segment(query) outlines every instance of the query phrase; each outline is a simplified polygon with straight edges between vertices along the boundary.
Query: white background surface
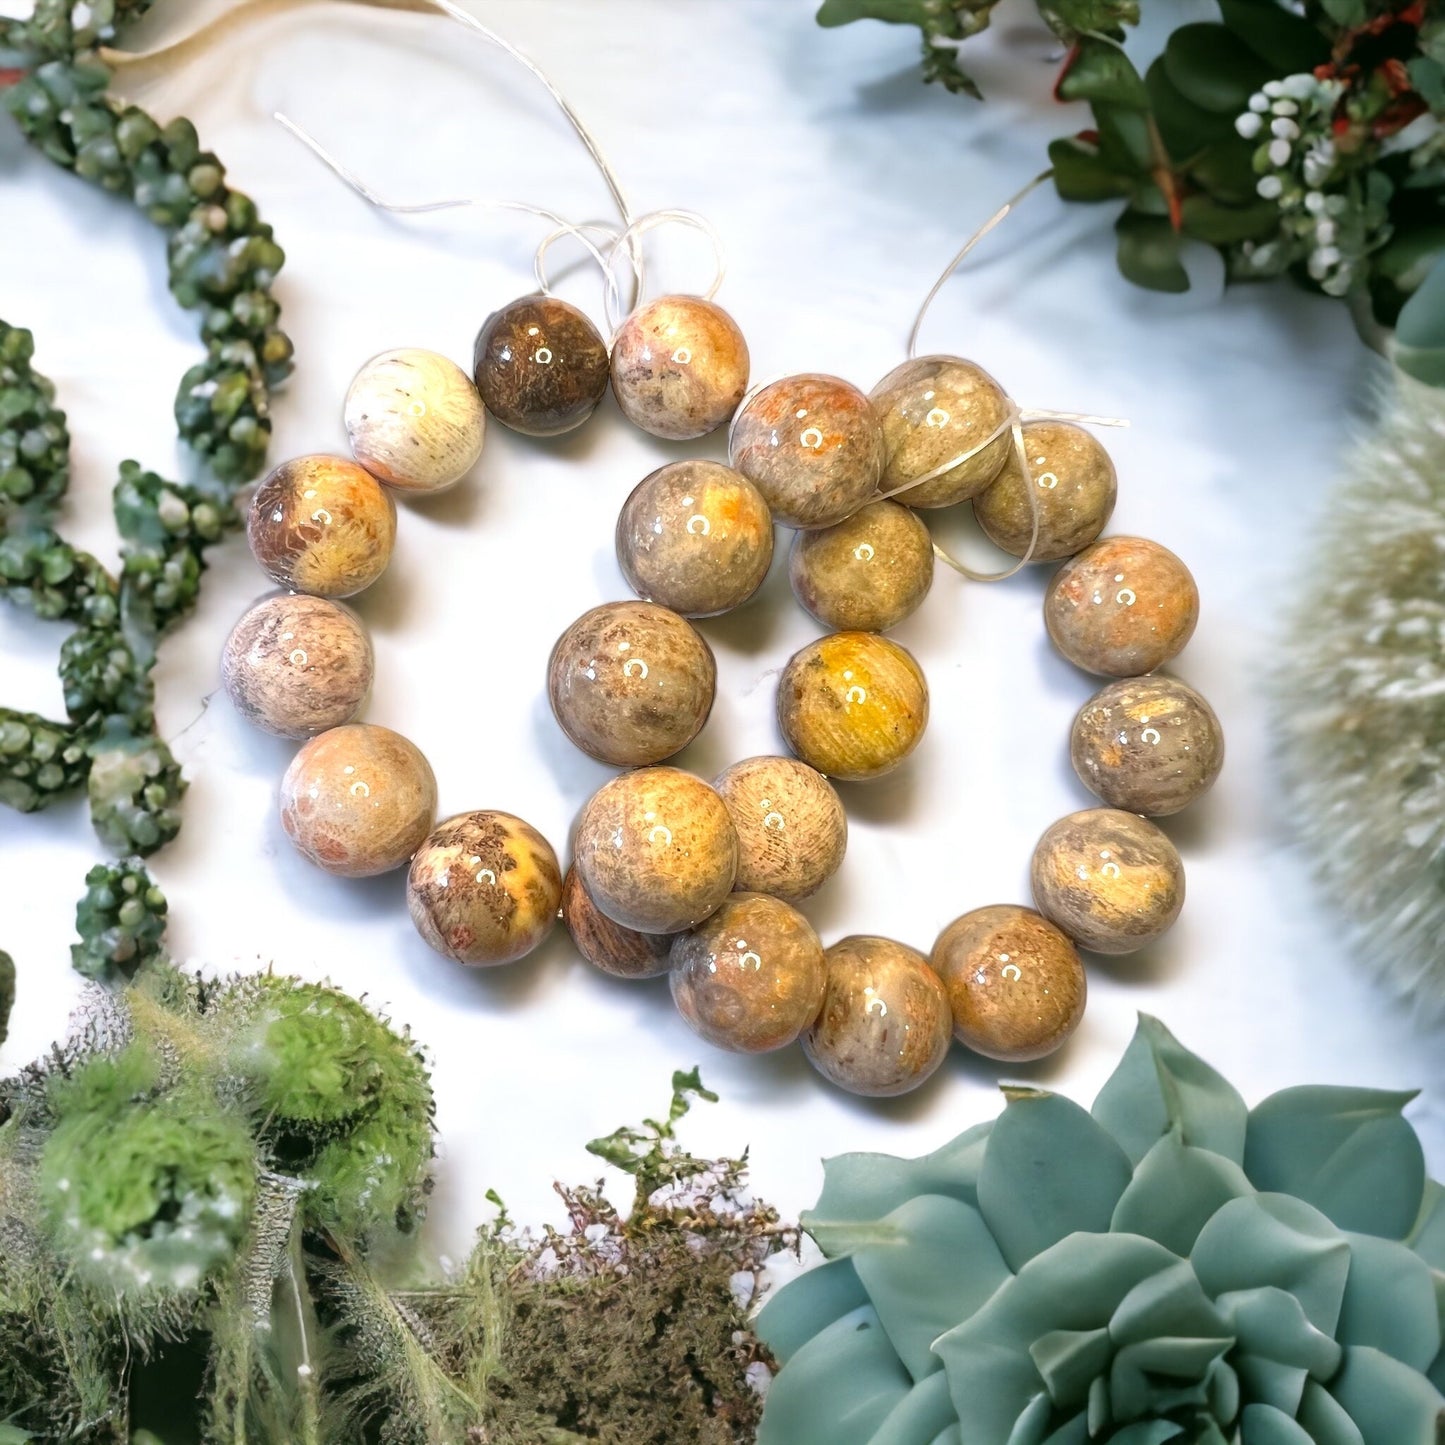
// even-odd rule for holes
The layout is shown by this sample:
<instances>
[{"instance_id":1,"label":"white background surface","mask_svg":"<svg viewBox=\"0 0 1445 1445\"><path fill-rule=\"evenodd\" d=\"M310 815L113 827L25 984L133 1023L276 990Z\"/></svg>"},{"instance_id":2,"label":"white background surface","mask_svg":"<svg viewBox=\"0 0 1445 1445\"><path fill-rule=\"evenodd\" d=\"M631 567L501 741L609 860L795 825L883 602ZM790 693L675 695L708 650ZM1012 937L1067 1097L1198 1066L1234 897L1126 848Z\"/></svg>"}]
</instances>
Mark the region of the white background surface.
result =
<instances>
[{"instance_id":1,"label":"white background surface","mask_svg":"<svg viewBox=\"0 0 1445 1445\"><path fill-rule=\"evenodd\" d=\"M944 294L923 344L977 358L1025 403L1125 416L1134 428L1106 435L1122 479L1113 529L1154 536L1188 560L1204 594L1203 622L1175 669L1213 700L1231 749L1223 779L1205 802L1164 824L1186 859L1190 898L1167 941L1127 960L1090 960L1090 1009L1073 1045L1050 1061L1010 1071L1089 1100L1129 1038L1136 1009L1154 1011L1255 1097L1295 1081L1425 1086L1413 1111L1438 1173L1445 1164L1445 1063L1438 1045L1360 977L1289 842L1264 704L1273 628L1367 391L1368 367L1341 307L1280 288L1164 299L1135 291L1114 272L1110 208L1070 208L1039 192ZM796 1049L763 1058L728 1057L696 1041L672 1010L665 981L625 985L590 972L563 934L510 970L472 974L428 952L408 922L401 873L364 883L330 879L294 856L275 822L274 791L291 746L247 730L215 688L220 641L264 581L238 538L214 554L200 611L166 646L159 671L160 719L191 780L182 837L152 864L171 901L173 949L213 969L271 965L364 992L428 1043L434 1063L443 1154L434 1228L447 1249L461 1250L493 1186L521 1219L556 1216L549 1181L590 1177L584 1141L664 1105L671 1069L697 1062L724 1102L694 1115L685 1137L701 1151L751 1150L758 1189L791 1213L816 1196L820 1156L858 1147L920 1153L997 1108L996 1067L956 1050L930 1087L892 1104L858 1101L823 1084ZM730 257L722 300L748 334L758 379L803 369L840 372L866 388L898 361L916 302L964 236L1041 165L1046 141L1087 121L1049 102L1052 50L1019 4L972 54L986 106L918 84L916 33L870 25L820 32L806 0L476 0L475 9L543 63L598 135L637 207L693 206L717 223ZM352 371L378 349L417 344L468 362L474 332L490 310L528 289L537 225L502 211L400 222L367 210L268 118L284 108L392 198L417 201L464 193L529 200L578 217L607 216L607 194L549 100L511 60L441 20L313 4L249 23L215 51L148 85L120 83L163 117L187 113L276 229L289 259L278 288L299 368L276 407L273 458L344 447L339 404ZM644 473L677 455L722 455L721 438L673 447L626 426L609 398L589 427L559 442L533 442L494 424L474 476L432 504L404 505L392 568L358 604L375 637L379 678L367 717L410 734L437 768L443 813L488 806L523 814L561 846L576 808L610 774L566 743L544 702L544 660L558 632L584 608L625 594L610 540L618 506ZM1092 802L1067 767L1067 725L1094 685L1050 652L1038 612L1047 568L990 589L941 573L927 605L895 634L923 663L934 695L931 728L911 762L885 782L844 788L853 831L844 870L807 909L826 941L856 930L892 934L922 948L960 911L1027 896L1027 858L1054 817ZM171 397L198 344L165 289L162 241L132 210L44 163L0 117L0 315L37 333L37 365L57 382L76 442L68 535L113 558L108 492L123 457L177 475ZM35 818L0 812L0 942L17 957L20 996L3 1062L13 1068L60 1033L81 985L67 965L74 904L99 849L79 800ZM759 602L701 627L719 655L719 702L706 732L678 761L707 777L737 757L774 750L773 679L789 654L816 634L777 565ZM3 701L61 715L54 665L62 631L6 609L0 615ZM660 277L675 287L705 284L706 253L688 233L665 233L655 247ZM172 2L144 30L161 37L221 7ZM594 277L578 268L562 290L600 315Z\"/></svg>"}]
</instances>

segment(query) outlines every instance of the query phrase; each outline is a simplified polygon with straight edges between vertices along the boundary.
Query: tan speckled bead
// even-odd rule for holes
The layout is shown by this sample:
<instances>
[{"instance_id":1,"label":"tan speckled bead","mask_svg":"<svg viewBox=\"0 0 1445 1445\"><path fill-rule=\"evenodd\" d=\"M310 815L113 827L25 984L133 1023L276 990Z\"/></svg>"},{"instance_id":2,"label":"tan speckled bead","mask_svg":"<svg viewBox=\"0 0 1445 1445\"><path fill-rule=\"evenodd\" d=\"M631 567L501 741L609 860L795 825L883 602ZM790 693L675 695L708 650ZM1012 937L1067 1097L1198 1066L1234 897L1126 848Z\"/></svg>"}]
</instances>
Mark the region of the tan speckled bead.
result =
<instances>
[{"instance_id":1,"label":"tan speckled bead","mask_svg":"<svg viewBox=\"0 0 1445 1445\"><path fill-rule=\"evenodd\" d=\"M801 649L788 663L777 686L779 725L791 749L804 761L827 776L850 782L876 778L896 767L920 742L928 717L928 690L922 671L909 652L878 634L854 631L830 634Z\"/></svg>"},{"instance_id":2,"label":"tan speckled bead","mask_svg":"<svg viewBox=\"0 0 1445 1445\"><path fill-rule=\"evenodd\" d=\"M288 738L305 738L353 720L365 702L373 677L373 651L367 631L355 613L339 602L300 594L287 594L263 599L248 609L231 631L222 651L222 678L234 706L250 722L268 732Z\"/></svg>"},{"instance_id":3,"label":"tan speckled bead","mask_svg":"<svg viewBox=\"0 0 1445 1445\"><path fill-rule=\"evenodd\" d=\"M966 1046L987 1057L1010 1063L1039 1059L1057 1050L1075 1031L1084 1013L1087 990L1085 971L1072 941L1036 911L1017 905L994 905L967 912L942 931L934 946L930 962L943 981L950 1000L955 1036Z\"/></svg>"},{"instance_id":4,"label":"tan speckled bead","mask_svg":"<svg viewBox=\"0 0 1445 1445\"><path fill-rule=\"evenodd\" d=\"M821 1006L826 976L822 945L809 922L789 904L759 893L736 893L699 927L674 939L671 950L670 985L678 1011L696 1034L715 1046L737 1052L761 1053L787 1046L812 1024Z\"/></svg>"},{"instance_id":5,"label":"tan speckled bead","mask_svg":"<svg viewBox=\"0 0 1445 1445\"><path fill-rule=\"evenodd\" d=\"M564 880L561 904L562 918L581 956L599 970L615 977L631 979L653 977L668 972L672 935L644 933L618 925L601 912L588 894L575 866L568 870Z\"/></svg>"},{"instance_id":6,"label":"tan speckled bead","mask_svg":"<svg viewBox=\"0 0 1445 1445\"><path fill-rule=\"evenodd\" d=\"M366 470L350 460L327 455L308 455L280 464L263 480L252 499L247 526L248 542L259 565L280 585L317 596L346 597L361 591L379 578L389 562L396 530L395 506L387 492Z\"/></svg>"},{"instance_id":7,"label":"tan speckled bead","mask_svg":"<svg viewBox=\"0 0 1445 1445\"><path fill-rule=\"evenodd\" d=\"M1171 841L1153 822L1118 809L1099 808L1076 812L1057 821L1044 833L1034 851L1031 873L1034 898L1039 910L1082 948L1105 954L1127 954L1155 941L1175 922L1184 901L1185 881L1181 858Z\"/></svg>"},{"instance_id":8,"label":"tan speckled bead","mask_svg":"<svg viewBox=\"0 0 1445 1445\"><path fill-rule=\"evenodd\" d=\"M921 953L893 940L870 936L848 936L826 950L827 979L821 1012L801 1041L809 1061L830 1081L851 1092L869 1097L891 1097L908 1092L925 1082L944 1061L951 1041L953 1024L948 992Z\"/></svg>"},{"instance_id":9,"label":"tan speckled bead","mask_svg":"<svg viewBox=\"0 0 1445 1445\"><path fill-rule=\"evenodd\" d=\"M280 789L281 823L299 852L325 870L341 876L362 877L383 873L406 863L428 834L435 818L437 794L434 774L425 757L408 739L382 726L350 723L322 733L302 746L286 771Z\"/></svg>"},{"instance_id":10,"label":"tan speckled bead","mask_svg":"<svg viewBox=\"0 0 1445 1445\"><path fill-rule=\"evenodd\" d=\"M1179 811L1211 788L1223 764L1225 746L1221 725L1213 709L1197 691L1176 679L1156 674L1118 681L1105 685L1075 716L1071 734L1071 760L1080 779L1108 806L1159 817Z\"/></svg>"},{"instance_id":11,"label":"tan speckled bead","mask_svg":"<svg viewBox=\"0 0 1445 1445\"><path fill-rule=\"evenodd\" d=\"M1013 444L1008 431L988 440L1010 416L1009 401L997 383L979 366L956 357L930 356L907 361L888 374L870 394L883 431L885 445L884 492L908 484L976 447L982 449L930 480L902 492L898 498L911 507L930 508L947 506L975 496L995 480Z\"/></svg>"},{"instance_id":12,"label":"tan speckled bead","mask_svg":"<svg viewBox=\"0 0 1445 1445\"><path fill-rule=\"evenodd\" d=\"M412 347L384 352L365 363L351 383L344 404L344 421L353 455L359 463L380 480L404 492L427 493L441 491L455 484L475 465L483 448L486 414L473 380L445 355Z\"/></svg>"},{"instance_id":13,"label":"tan speckled bead","mask_svg":"<svg viewBox=\"0 0 1445 1445\"><path fill-rule=\"evenodd\" d=\"M692 439L713 431L730 418L747 390L750 357L744 336L731 316L715 303L696 296L667 295L644 304L626 319L613 340L611 359L612 386L620 408L631 422L653 435L674 440Z\"/></svg>"},{"instance_id":14,"label":"tan speckled bead","mask_svg":"<svg viewBox=\"0 0 1445 1445\"><path fill-rule=\"evenodd\" d=\"M927 596L933 580L934 554L929 529L911 508L886 500L870 504L848 519L822 530L797 533L790 552L789 576L796 599L809 613L825 625L842 630L885 631L912 615Z\"/></svg>"},{"instance_id":15,"label":"tan speckled bead","mask_svg":"<svg viewBox=\"0 0 1445 1445\"><path fill-rule=\"evenodd\" d=\"M546 939L556 922L563 882L556 854L545 838L532 826L509 813L483 810L458 814L443 821L427 836L412 858L407 881L407 907L420 934L434 950L461 963L480 967L507 964L524 957Z\"/></svg>"},{"instance_id":16,"label":"tan speckled bead","mask_svg":"<svg viewBox=\"0 0 1445 1445\"><path fill-rule=\"evenodd\" d=\"M1064 564L1054 577L1044 598L1044 619L1050 638L1064 657L1086 671L1113 677L1135 677L1151 671L1177 656L1193 634L1199 615L1199 593L1189 570L1175 554L1157 543L1136 537L1104 537Z\"/></svg>"},{"instance_id":17,"label":"tan speckled bead","mask_svg":"<svg viewBox=\"0 0 1445 1445\"><path fill-rule=\"evenodd\" d=\"M716 792L700 779L675 768L649 767L626 773L606 783L582 808L574 834L574 865L590 898L607 917L638 932L668 934L692 927L710 915L732 891L737 865L737 838L726 807Z\"/></svg>"},{"instance_id":18,"label":"tan speckled bead","mask_svg":"<svg viewBox=\"0 0 1445 1445\"><path fill-rule=\"evenodd\" d=\"M736 885L739 890L761 892L793 903L812 894L840 868L847 845L847 818L837 792L819 772L796 759L779 756L759 756L736 762L713 781L728 810L738 836L739 856Z\"/></svg>"},{"instance_id":19,"label":"tan speckled bead","mask_svg":"<svg viewBox=\"0 0 1445 1445\"><path fill-rule=\"evenodd\" d=\"M618 767L657 763L681 750L699 734L710 713L715 696L716 664L709 645L691 625L670 610L647 602L611 602L588 611L561 634L548 663L548 692L554 714L566 735L588 755Z\"/></svg>"},{"instance_id":20,"label":"tan speckled bead","mask_svg":"<svg viewBox=\"0 0 1445 1445\"><path fill-rule=\"evenodd\" d=\"M773 523L769 508L757 488L738 472L718 462L691 458L669 464L651 473L631 492L620 513L616 530L616 548L621 571L638 596L689 617L717 616L744 603L759 589L768 572L773 552Z\"/></svg>"},{"instance_id":21,"label":"tan speckled bead","mask_svg":"<svg viewBox=\"0 0 1445 1445\"><path fill-rule=\"evenodd\" d=\"M827 527L858 510L877 492L883 464L883 435L869 399L852 384L830 375L808 374L787 377L766 385L747 401L734 422L729 442L731 464L757 484L778 521L794 528Z\"/></svg>"},{"instance_id":22,"label":"tan speckled bead","mask_svg":"<svg viewBox=\"0 0 1445 1445\"><path fill-rule=\"evenodd\" d=\"M1117 493L1117 474L1109 455L1093 435L1078 425L1042 419L1024 423L1020 428L1038 509L1038 537L1030 561L1053 561L1072 556L1097 539L1113 511ZM1016 448L1010 445L999 478L973 500L974 513L984 533L1001 549L1017 558L1026 555L1032 533L1032 515Z\"/></svg>"}]
</instances>

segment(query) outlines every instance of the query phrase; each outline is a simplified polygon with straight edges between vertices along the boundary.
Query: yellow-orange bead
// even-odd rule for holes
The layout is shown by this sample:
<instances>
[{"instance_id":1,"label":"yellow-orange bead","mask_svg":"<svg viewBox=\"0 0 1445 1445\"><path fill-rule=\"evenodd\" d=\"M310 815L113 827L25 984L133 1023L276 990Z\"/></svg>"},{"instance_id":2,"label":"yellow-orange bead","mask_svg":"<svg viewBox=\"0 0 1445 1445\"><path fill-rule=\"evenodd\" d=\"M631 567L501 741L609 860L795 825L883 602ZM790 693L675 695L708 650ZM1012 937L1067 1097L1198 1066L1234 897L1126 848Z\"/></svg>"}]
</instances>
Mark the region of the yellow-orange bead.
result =
<instances>
[{"instance_id":1,"label":"yellow-orange bead","mask_svg":"<svg viewBox=\"0 0 1445 1445\"><path fill-rule=\"evenodd\" d=\"M919 743L928 718L928 689L923 673L909 651L874 632L842 632L823 637L796 653L783 672L778 689L778 713L781 729L795 755L826 776L856 782L877 777L896 767Z\"/></svg>"}]
</instances>

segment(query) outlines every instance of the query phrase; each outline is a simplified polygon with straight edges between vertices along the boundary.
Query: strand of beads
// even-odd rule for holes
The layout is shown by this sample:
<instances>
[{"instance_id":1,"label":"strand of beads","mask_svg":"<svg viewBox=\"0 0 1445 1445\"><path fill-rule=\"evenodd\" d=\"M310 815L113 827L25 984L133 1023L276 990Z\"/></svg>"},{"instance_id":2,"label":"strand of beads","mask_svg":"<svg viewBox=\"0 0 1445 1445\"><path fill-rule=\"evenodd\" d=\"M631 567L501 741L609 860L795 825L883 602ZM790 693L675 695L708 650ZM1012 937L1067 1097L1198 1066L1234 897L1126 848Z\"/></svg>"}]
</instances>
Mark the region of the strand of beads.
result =
<instances>
[{"instance_id":1,"label":"strand of beads","mask_svg":"<svg viewBox=\"0 0 1445 1445\"><path fill-rule=\"evenodd\" d=\"M548 935L559 912L585 960L626 979L668 974L678 1012L704 1040L740 1052L770 1051L798 1040L820 1073L855 1093L890 1096L918 1086L941 1065L951 1036L988 1057L1019 1062L1053 1052L1078 1027L1088 988L1078 949L1123 954L1158 938L1178 915L1185 885L1178 853L1148 816L1175 812L1210 787L1223 759L1218 719L1194 690L1155 671L1183 648L1197 621L1198 592L1179 558L1143 538L1102 537L1117 494L1113 462L1088 430L1054 418L1027 420L983 369L955 357L924 357L899 366L869 395L831 375L789 376L747 394L748 347L728 313L706 298L670 296L646 303L625 320L610 350L582 311L546 294L519 299L487 319L476 341L473 378L431 352L391 351L366 364L349 391L345 418L355 460L311 456L279 466L257 491L248 535L263 567L294 594L260 601L233 631L223 660L227 688L247 717L276 733L306 739L282 782L282 823L302 853L331 872L360 876L408 865L408 908L427 943L460 962L488 967L522 958ZM512 814L474 810L435 824L436 784L424 757L397 733L355 721L371 679L371 648L359 620L341 604L385 568L397 526L390 490L431 491L458 481L480 453L487 415L530 435L558 435L587 421L609 381L626 416L662 438L702 436L731 420L728 463L690 458L647 475L621 506L615 541L622 573L638 597L595 606L562 632L546 668L548 695L561 730L590 756L624 769L582 805L565 876L548 841ZM798 906L841 867L847 820L831 780L864 781L898 768L925 736L928 688L918 661L883 633L913 613L930 592L936 550L921 513L966 502L994 542L1020 562L1064 562L1047 591L1044 620L1056 648L1084 670L1114 678L1075 717L1070 751L1080 777L1106 806L1068 815L1044 832L1033 857L1034 904L978 907L946 927L928 957L895 940L855 935L825 948ZM743 759L709 783L667 763L706 726L717 682L712 652L695 623L746 603L772 565L775 520L795 529L788 570L797 600L831 631L799 651L783 668L776 697L780 732L794 755Z\"/></svg>"}]
</instances>

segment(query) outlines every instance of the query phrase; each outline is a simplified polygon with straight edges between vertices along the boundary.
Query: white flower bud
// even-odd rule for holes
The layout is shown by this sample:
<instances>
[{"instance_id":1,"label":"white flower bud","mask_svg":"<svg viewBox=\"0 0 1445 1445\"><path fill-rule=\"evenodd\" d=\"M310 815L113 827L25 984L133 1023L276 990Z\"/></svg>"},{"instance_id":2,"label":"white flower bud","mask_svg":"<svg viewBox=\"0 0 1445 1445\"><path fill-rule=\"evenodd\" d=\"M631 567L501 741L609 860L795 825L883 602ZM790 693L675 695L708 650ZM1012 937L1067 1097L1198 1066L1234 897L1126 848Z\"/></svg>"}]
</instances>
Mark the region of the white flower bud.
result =
<instances>
[{"instance_id":1,"label":"white flower bud","mask_svg":"<svg viewBox=\"0 0 1445 1445\"><path fill-rule=\"evenodd\" d=\"M1338 233L1338 226L1334 220L1322 219L1316 225L1314 234L1317 242L1323 245L1330 245L1335 241Z\"/></svg>"},{"instance_id":2,"label":"white flower bud","mask_svg":"<svg viewBox=\"0 0 1445 1445\"><path fill-rule=\"evenodd\" d=\"M1251 96L1248 104L1251 111L1262 114L1270 110L1270 99L1262 92L1257 92Z\"/></svg>"},{"instance_id":3,"label":"white flower bud","mask_svg":"<svg viewBox=\"0 0 1445 1445\"><path fill-rule=\"evenodd\" d=\"M1247 140L1252 140L1260 134L1263 126L1262 116L1252 111L1248 111L1235 118L1235 129L1240 136Z\"/></svg>"},{"instance_id":4,"label":"white flower bud","mask_svg":"<svg viewBox=\"0 0 1445 1445\"><path fill-rule=\"evenodd\" d=\"M1273 82L1277 85L1276 95L1297 100L1312 99L1328 92L1312 74L1306 72L1289 76L1278 82Z\"/></svg>"},{"instance_id":5,"label":"white flower bud","mask_svg":"<svg viewBox=\"0 0 1445 1445\"><path fill-rule=\"evenodd\" d=\"M1277 200L1283 192L1283 179L1277 175L1266 175L1259 180L1256 187L1257 194L1261 197L1268 200Z\"/></svg>"},{"instance_id":6,"label":"white flower bud","mask_svg":"<svg viewBox=\"0 0 1445 1445\"><path fill-rule=\"evenodd\" d=\"M1277 137L1292 141L1298 138L1300 134L1299 126L1292 120L1286 117L1280 117L1273 120L1270 127L1272 134Z\"/></svg>"},{"instance_id":7,"label":"white flower bud","mask_svg":"<svg viewBox=\"0 0 1445 1445\"><path fill-rule=\"evenodd\" d=\"M1281 168L1288 164L1292 153L1292 146L1288 140L1280 138L1270 142L1267 153L1270 163L1277 168Z\"/></svg>"},{"instance_id":8,"label":"white flower bud","mask_svg":"<svg viewBox=\"0 0 1445 1445\"><path fill-rule=\"evenodd\" d=\"M1271 99L1281 98L1286 94L1283 83L1279 80L1269 80L1263 87L1263 94Z\"/></svg>"},{"instance_id":9,"label":"white flower bud","mask_svg":"<svg viewBox=\"0 0 1445 1445\"><path fill-rule=\"evenodd\" d=\"M1325 209L1325 197L1319 190L1311 190L1304 196L1304 207L1311 215L1321 215Z\"/></svg>"},{"instance_id":10,"label":"white flower bud","mask_svg":"<svg viewBox=\"0 0 1445 1445\"><path fill-rule=\"evenodd\" d=\"M1274 115L1288 117L1298 115L1299 107L1295 101L1285 99L1275 101L1271 109Z\"/></svg>"}]
</instances>

